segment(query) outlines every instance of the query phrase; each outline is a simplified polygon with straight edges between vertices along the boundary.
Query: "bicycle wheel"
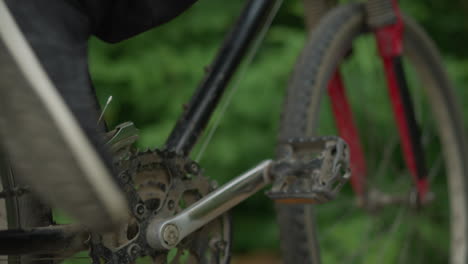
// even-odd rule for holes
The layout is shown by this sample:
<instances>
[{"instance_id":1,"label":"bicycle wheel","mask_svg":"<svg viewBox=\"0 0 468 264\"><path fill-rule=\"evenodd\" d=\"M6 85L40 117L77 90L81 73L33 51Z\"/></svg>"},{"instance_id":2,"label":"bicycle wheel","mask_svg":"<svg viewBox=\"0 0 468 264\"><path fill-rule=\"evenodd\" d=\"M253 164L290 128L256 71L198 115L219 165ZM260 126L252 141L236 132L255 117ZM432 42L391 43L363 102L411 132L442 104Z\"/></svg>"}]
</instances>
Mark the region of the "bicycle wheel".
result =
<instances>
[{"instance_id":1,"label":"bicycle wheel","mask_svg":"<svg viewBox=\"0 0 468 264\"><path fill-rule=\"evenodd\" d=\"M277 208L281 237L284 263L397 263L449 263L467 263L467 199L465 178L468 173L463 125L450 82L442 66L439 55L434 45L419 26L409 18L404 17L404 61L409 78L411 96L415 104L415 113L418 123L423 129L422 145L427 161L430 182L436 199L421 208L400 204L390 204L379 209L356 205L356 196L348 185L336 200L328 204L313 207L301 205L288 206L279 204ZM281 123L280 142L290 137L306 137L322 134L338 134L332 123L333 116L327 107L329 103L325 94L330 80L339 67L346 85L363 145L367 164L367 196L371 201L375 190L390 195L411 195L413 184L400 152L398 135L389 105L387 92L379 59L369 55L375 45L365 23L365 10L363 5L358 3L341 6L331 11L315 29L299 59L289 85ZM365 75L357 76L364 71Z\"/></svg>"}]
</instances>

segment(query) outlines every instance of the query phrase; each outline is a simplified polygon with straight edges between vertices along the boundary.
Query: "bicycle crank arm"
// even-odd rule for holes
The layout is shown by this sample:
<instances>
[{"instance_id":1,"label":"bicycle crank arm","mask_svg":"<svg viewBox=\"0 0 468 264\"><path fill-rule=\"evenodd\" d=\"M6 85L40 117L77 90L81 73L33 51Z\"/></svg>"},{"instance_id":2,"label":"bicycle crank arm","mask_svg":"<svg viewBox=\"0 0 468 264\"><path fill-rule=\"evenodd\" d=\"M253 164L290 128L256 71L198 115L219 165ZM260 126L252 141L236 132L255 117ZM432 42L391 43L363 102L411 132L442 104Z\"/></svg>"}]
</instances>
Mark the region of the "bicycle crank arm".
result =
<instances>
[{"instance_id":1,"label":"bicycle crank arm","mask_svg":"<svg viewBox=\"0 0 468 264\"><path fill-rule=\"evenodd\" d=\"M273 161L266 160L245 173L222 186L173 217L168 219L155 219L149 224L146 235L149 245L154 248L160 250L167 250L173 248L183 239L190 234L226 212L238 204L251 196L268 184L272 182L268 172Z\"/></svg>"},{"instance_id":2,"label":"bicycle crank arm","mask_svg":"<svg viewBox=\"0 0 468 264\"><path fill-rule=\"evenodd\" d=\"M219 188L173 217L166 219L155 219L150 222L146 234L147 240L150 246L158 250L165 250L173 248L183 239L190 234L226 212L233 207L251 196L269 183L273 183L273 189L266 194L277 202L290 203L324 203L333 199L350 176L349 161L349 151L345 142L338 137L321 137L308 139L292 139L282 145L284 154L282 159L277 161L267 160L262 162L257 166Z\"/></svg>"}]
</instances>

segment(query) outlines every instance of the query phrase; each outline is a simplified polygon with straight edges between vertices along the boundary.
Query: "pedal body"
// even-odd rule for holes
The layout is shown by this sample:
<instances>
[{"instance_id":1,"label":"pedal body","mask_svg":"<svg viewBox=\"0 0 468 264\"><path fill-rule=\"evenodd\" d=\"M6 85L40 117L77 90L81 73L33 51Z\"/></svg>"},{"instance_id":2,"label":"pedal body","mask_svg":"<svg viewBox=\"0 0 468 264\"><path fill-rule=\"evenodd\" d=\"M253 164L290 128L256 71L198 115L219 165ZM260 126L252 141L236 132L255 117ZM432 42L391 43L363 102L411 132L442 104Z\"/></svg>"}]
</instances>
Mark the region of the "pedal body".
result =
<instances>
[{"instance_id":1,"label":"pedal body","mask_svg":"<svg viewBox=\"0 0 468 264\"><path fill-rule=\"evenodd\" d=\"M306 139L300 138L290 140L281 146L281 150L283 158L274 162L270 168L269 174L274 178L272 189L266 194L272 199L280 203L305 204L319 204L327 202L334 199L345 183L350 178L351 174L349 166L349 149L345 141L338 137L331 136Z\"/></svg>"}]
</instances>

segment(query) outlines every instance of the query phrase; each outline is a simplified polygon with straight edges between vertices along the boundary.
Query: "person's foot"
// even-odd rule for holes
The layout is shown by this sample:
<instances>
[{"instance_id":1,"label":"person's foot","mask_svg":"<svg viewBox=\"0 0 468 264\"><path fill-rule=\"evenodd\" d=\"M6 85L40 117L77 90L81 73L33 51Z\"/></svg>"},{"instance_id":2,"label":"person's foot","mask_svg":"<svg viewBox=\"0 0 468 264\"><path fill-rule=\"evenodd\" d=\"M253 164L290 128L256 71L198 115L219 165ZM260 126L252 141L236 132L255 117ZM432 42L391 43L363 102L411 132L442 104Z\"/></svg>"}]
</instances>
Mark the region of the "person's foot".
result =
<instances>
[{"instance_id":1,"label":"person's foot","mask_svg":"<svg viewBox=\"0 0 468 264\"><path fill-rule=\"evenodd\" d=\"M43 199L53 207L58 208L93 230L102 231L111 228L127 217L127 204L124 197L98 153L90 142L73 115L47 76L19 29L3 0L0 0L0 142L7 151L16 175L19 175L20 180L29 186Z\"/></svg>"}]
</instances>

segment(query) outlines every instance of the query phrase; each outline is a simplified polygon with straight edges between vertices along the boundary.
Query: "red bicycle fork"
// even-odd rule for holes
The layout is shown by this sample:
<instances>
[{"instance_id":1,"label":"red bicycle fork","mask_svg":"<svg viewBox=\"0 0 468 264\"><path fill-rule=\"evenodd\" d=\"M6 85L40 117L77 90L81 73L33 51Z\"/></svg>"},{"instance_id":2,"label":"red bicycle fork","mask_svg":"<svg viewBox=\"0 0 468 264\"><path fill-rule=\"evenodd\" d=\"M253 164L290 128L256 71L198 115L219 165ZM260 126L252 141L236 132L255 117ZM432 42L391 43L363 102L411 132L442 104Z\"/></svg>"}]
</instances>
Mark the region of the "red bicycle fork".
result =
<instances>
[{"instance_id":1,"label":"red bicycle fork","mask_svg":"<svg viewBox=\"0 0 468 264\"><path fill-rule=\"evenodd\" d=\"M425 159L422 147L420 132L415 116L413 105L406 81L401 57L403 49L403 32L404 26L400 11L396 0L387 0L392 2L392 6L396 21L388 25L376 27L374 31L379 53L383 63L390 98L403 152L405 163L409 170L417 189L419 201L425 201L426 195L429 189ZM339 71L337 71L332 78L328 87L328 93L331 99L333 112L338 130L340 135L348 144L350 148L351 158L351 167L352 173L351 182L353 189L358 196L362 197L365 193L365 187L366 169L365 158L358 132L354 122L350 106L346 97L344 85L341 79Z\"/></svg>"}]
</instances>

